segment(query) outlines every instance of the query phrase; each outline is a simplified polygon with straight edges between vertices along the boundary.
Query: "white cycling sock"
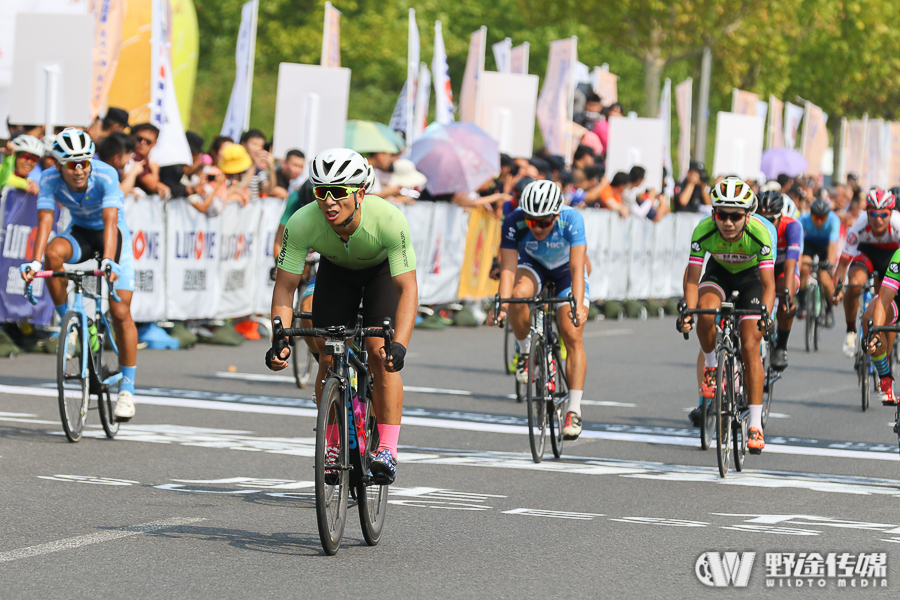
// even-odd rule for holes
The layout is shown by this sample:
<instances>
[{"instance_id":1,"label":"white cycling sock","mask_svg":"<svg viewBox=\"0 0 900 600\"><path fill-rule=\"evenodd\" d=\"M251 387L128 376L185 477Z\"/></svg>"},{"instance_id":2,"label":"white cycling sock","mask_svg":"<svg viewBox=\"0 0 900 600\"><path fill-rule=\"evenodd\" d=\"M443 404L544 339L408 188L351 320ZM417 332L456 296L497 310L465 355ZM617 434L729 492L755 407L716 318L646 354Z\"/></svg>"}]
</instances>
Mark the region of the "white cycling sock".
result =
<instances>
[{"instance_id":1,"label":"white cycling sock","mask_svg":"<svg viewBox=\"0 0 900 600\"><path fill-rule=\"evenodd\" d=\"M761 404L759 405L749 405L750 421L750 427L754 427L761 431L762 431L762 427L761 418L763 408Z\"/></svg>"},{"instance_id":2,"label":"white cycling sock","mask_svg":"<svg viewBox=\"0 0 900 600\"><path fill-rule=\"evenodd\" d=\"M715 350L709 353L703 352L704 357L704 361L705 367L709 368L713 368L717 367L717 359L716 355Z\"/></svg>"},{"instance_id":3,"label":"white cycling sock","mask_svg":"<svg viewBox=\"0 0 900 600\"><path fill-rule=\"evenodd\" d=\"M568 410L577 414L580 416L581 415L581 411L580 407L583 393L583 390L569 390L569 406Z\"/></svg>"},{"instance_id":4,"label":"white cycling sock","mask_svg":"<svg viewBox=\"0 0 900 600\"><path fill-rule=\"evenodd\" d=\"M524 340L517 339L516 341L520 354L529 354L530 350L531 339L529 334Z\"/></svg>"}]
</instances>

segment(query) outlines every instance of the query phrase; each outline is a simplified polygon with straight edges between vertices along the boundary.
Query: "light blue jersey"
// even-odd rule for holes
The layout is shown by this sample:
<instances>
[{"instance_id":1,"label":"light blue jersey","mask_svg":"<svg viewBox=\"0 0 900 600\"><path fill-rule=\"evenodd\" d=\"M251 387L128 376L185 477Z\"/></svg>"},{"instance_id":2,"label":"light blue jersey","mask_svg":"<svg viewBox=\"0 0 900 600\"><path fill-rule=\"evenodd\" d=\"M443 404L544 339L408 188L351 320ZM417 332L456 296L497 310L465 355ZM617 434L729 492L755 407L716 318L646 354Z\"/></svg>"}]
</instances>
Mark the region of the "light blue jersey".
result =
<instances>
[{"instance_id":1,"label":"light blue jersey","mask_svg":"<svg viewBox=\"0 0 900 600\"><path fill-rule=\"evenodd\" d=\"M37 210L55 210L57 203L69 210L73 224L86 229L100 230L104 228L102 216L103 209L113 207L118 208L118 227L124 234L129 230L124 218L124 196L119 187L118 173L114 168L98 160L92 160L92 170L86 191L82 193L73 192L64 181L56 166L44 171L40 184L40 192L37 203Z\"/></svg>"},{"instance_id":2,"label":"light blue jersey","mask_svg":"<svg viewBox=\"0 0 900 600\"><path fill-rule=\"evenodd\" d=\"M803 228L806 242L815 245L821 245L826 246L832 242L838 242L840 235L841 222L839 217L834 212L830 212L825 222L821 228L816 226L810 213L804 214L798 219Z\"/></svg>"},{"instance_id":3,"label":"light blue jersey","mask_svg":"<svg viewBox=\"0 0 900 600\"><path fill-rule=\"evenodd\" d=\"M570 248L574 246L586 245L584 217L576 210L568 206L563 206L550 234L543 240L536 240L525 222L527 217L521 209L516 209L505 218L502 227L501 248L520 250L548 269L552 270L568 264L570 256Z\"/></svg>"}]
</instances>

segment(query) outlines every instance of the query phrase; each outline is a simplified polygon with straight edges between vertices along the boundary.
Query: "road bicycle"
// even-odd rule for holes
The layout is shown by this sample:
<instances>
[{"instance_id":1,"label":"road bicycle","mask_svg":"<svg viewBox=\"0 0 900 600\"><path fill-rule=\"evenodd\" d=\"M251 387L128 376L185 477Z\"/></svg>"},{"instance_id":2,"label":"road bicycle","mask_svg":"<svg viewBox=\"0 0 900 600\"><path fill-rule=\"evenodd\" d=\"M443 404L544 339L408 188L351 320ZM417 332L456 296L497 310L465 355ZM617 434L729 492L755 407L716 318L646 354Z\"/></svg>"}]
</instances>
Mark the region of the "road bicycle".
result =
<instances>
[{"instance_id":1,"label":"road bicycle","mask_svg":"<svg viewBox=\"0 0 900 600\"><path fill-rule=\"evenodd\" d=\"M828 301L823 288L819 280L819 272L824 271L830 271L832 267L828 262L821 262L817 259L811 265L806 287L805 342L805 348L807 352L819 349L819 331L825 327L827 317Z\"/></svg>"},{"instance_id":2,"label":"road bicycle","mask_svg":"<svg viewBox=\"0 0 900 600\"><path fill-rule=\"evenodd\" d=\"M122 375L119 370L118 351L110 316L102 311L101 278L109 278L111 270L108 266L105 272L99 269L72 271L37 271L34 278L65 278L74 283L74 297L72 305L61 321L57 350L57 379L59 411L65 435L70 442L77 442L82 438L92 395L99 410L101 424L107 437L113 440L120 426L113 412ZM37 304L30 282L26 287L25 295L32 304ZM87 314L84 298L95 301L93 317ZM109 298L116 303L119 299L112 286L108 284Z\"/></svg>"},{"instance_id":3,"label":"road bicycle","mask_svg":"<svg viewBox=\"0 0 900 600\"><path fill-rule=\"evenodd\" d=\"M711 407L715 418L717 461L720 477L725 478L730 470L732 458L737 471L742 471L747 448L749 423L749 400L744 381L744 367L741 356L740 318L744 316L759 316L767 332L772 330L769 314L764 304L758 309L735 309L739 293L734 291L730 301L723 301L719 309L688 309L683 299L679 306L679 323L683 322L685 317L695 315L713 315L718 318L715 350L717 359L715 399ZM703 402L702 421L706 426L710 425L707 403ZM689 340L689 333L684 333L684 339Z\"/></svg>"},{"instance_id":4,"label":"road bicycle","mask_svg":"<svg viewBox=\"0 0 900 600\"><path fill-rule=\"evenodd\" d=\"M900 324L896 325L892 325L874 326L872 318L867 320L867 334L864 338L867 347L873 337L881 333L900 333ZM895 413L895 422L893 426L893 432L898 435L898 445L900 445L900 403L897 403L897 407ZM895 340L894 346L897 345ZM880 346L880 341L878 345Z\"/></svg>"},{"instance_id":5,"label":"road bicycle","mask_svg":"<svg viewBox=\"0 0 900 600\"><path fill-rule=\"evenodd\" d=\"M570 317L575 324L576 302L572 293L565 297L552 297L552 291L546 288L533 298L502 298L497 294L494 301L494 314L499 315L501 304L525 304L529 306L531 321L530 335L531 343L527 366L528 382L525 386L516 385L517 401L525 400L527 407L529 440L533 461L538 464L543 460L547 434L549 428L552 451L555 458L559 459L562 455L563 439L562 430L568 407L568 384L560 349L560 337L556 320L558 316L557 304L568 303L571 309Z\"/></svg>"},{"instance_id":6,"label":"road bicycle","mask_svg":"<svg viewBox=\"0 0 900 600\"><path fill-rule=\"evenodd\" d=\"M394 332L387 318L381 328L364 328L360 316L356 328L350 329L342 325L322 328L284 328L280 318L274 318L273 352L277 355L288 343L284 338L315 337L325 339L324 353L333 357L325 380L322 395L318 402L315 454L315 488L317 523L320 540L327 555L335 555L339 550L345 527L349 495L352 490L357 500L361 526L366 544L373 546L379 542L384 526L388 496L388 483L372 475L370 465L379 442L376 418L372 405L373 385L365 348L365 338L378 337L385 339L385 349L390 348Z\"/></svg>"},{"instance_id":7,"label":"road bicycle","mask_svg":"<svg viewBox=\"0 0 900 600\"><path fill-rule=\"evenodd\" d=\"M856 321L857 331L857 344L854 365L858 378L858 383L861 389L861 406L863 413L868 409L870 389L879 389L879 380L877 372L865 348L865 338L862 325L865 312L869 304L874 297L874 275L870 275L866 283L861 286L854 284L847 284L846 287L861 287ZM840 280L836 289L840 289Z\"/></svg>"}]
</instances>

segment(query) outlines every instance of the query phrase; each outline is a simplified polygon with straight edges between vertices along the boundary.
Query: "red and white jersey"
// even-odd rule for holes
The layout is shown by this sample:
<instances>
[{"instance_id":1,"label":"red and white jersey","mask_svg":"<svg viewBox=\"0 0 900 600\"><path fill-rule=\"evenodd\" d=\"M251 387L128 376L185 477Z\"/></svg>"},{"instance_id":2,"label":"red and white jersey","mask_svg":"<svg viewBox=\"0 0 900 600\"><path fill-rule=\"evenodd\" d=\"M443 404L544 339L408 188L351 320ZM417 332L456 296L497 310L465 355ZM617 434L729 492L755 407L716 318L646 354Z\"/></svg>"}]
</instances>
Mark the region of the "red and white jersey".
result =
<instances>
[{"instance_id":1,"label":"red and white jersey","mask_svg":"<svg viewBox=\"0 0 900 600\"><path fill-rule=\"evenodd\" d=\"M860 246L874 247L885 250L897 250L900 246L900 212L891 210L891 215L887 230L882 237L876 237L873 233L872 228L868 221L868 214L864 211L847 233L846 243L842 252L842 258L851 259L855 257L860 250Z\"/></svg>"}]
</instances>

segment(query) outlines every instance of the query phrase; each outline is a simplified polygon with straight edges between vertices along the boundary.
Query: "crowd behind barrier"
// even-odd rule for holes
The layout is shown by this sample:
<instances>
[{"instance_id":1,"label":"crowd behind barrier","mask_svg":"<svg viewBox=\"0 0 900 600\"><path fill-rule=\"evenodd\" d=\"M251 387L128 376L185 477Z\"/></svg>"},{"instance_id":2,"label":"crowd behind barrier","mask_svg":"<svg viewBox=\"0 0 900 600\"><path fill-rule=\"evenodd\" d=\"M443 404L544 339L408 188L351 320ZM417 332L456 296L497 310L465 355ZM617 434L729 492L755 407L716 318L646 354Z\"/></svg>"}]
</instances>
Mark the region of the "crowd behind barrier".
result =
<instances>
[{"instance_id":1,"label":"crowd behind barrier","mask_svg":"<svg viewBox=\"0 0 900 600\"><path fill-rule=\"evenodd\" d=\"M284 206L281 200L268 198L243 206L233 202L214 218L197 211L184 198L165 201L153 196L125 199L125 216L131 230L136 274L132 313L135 321L222 319L270 312L272 290L273 240ZM584 210L589 257L593 267L590 277L591 301L679 297L682 277L688 259L690 235L702 216L690 213L670 214L657 223L638 217L623 218L608 210ZM480 208L470 212L452 203L422 201L400 207L408 219L417 262L417 275L421 305L434 305L488 297L496 293L497 284L487 276L499 245L500 223L490 211ZM49 300L39 283L34 290L39 302L34 308L21 296L24 290L17 266L29 259L36 223L27 210L7 210L2 259L6 281L1 294L3 321L29 320L47 325L51 315ZM6 201L25 202L17 196Z\"/></svg>"}]
</instances>

